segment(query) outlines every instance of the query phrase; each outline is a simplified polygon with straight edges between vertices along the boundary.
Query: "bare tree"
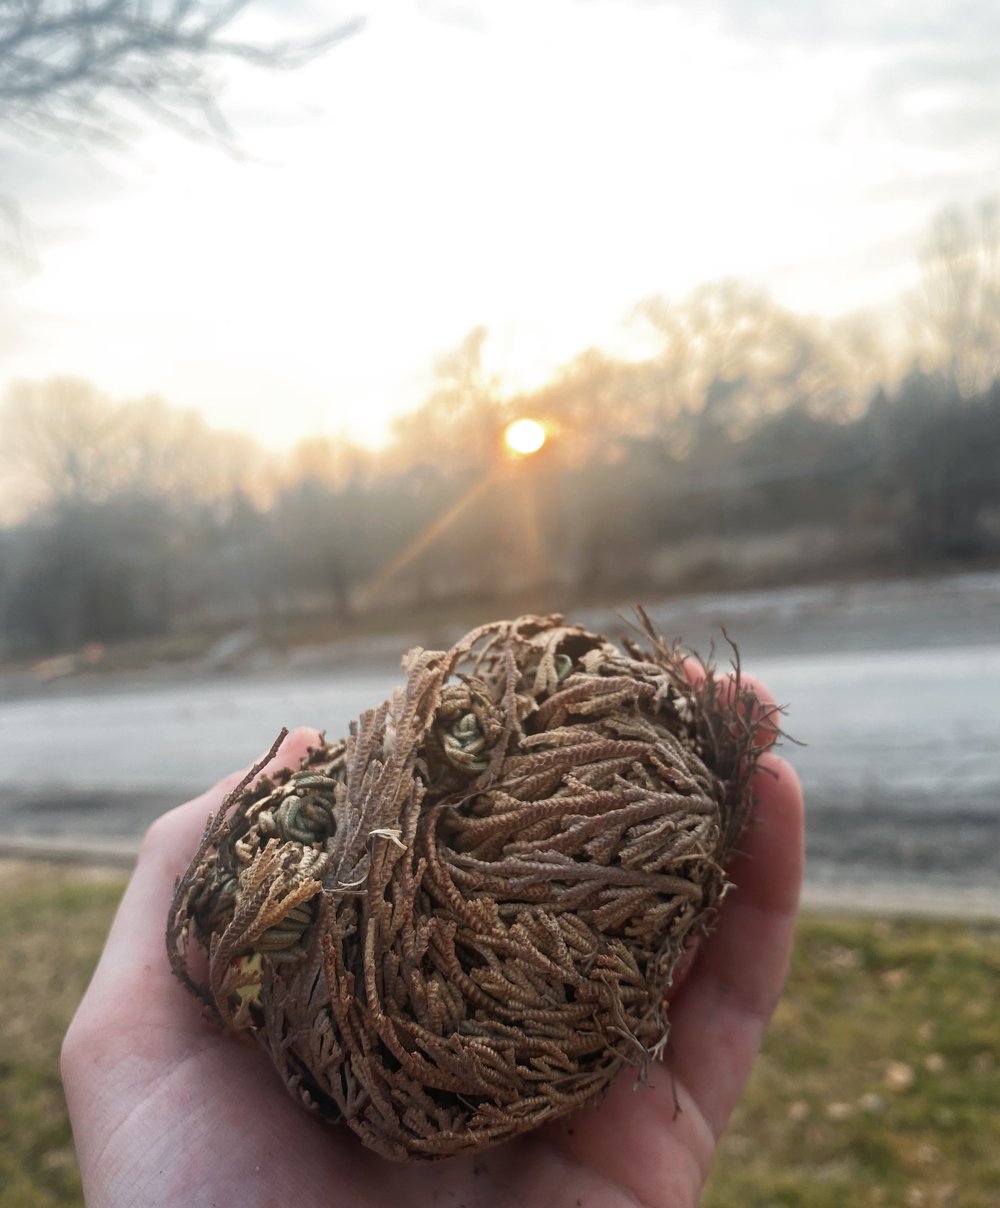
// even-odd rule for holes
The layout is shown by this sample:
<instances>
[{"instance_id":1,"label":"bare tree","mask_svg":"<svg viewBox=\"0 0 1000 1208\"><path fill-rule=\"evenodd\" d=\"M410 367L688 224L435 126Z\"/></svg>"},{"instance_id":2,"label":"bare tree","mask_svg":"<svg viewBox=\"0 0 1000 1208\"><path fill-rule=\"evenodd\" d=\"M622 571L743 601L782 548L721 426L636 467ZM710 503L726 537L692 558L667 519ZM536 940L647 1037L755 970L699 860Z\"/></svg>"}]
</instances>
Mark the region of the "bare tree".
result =
<instances>
[{"instance_id":1,"label":"bare tree","mask_svg":"<svg viewBox=\"0 0 1000 1208\"><path fill-rule=\"evenodd\" d=\"M794 406L820 417L842 417L851 405L839 356L830 335L814 321L781 308L766 294L735 280L724 280L700 286L679 306L657 296L638 304L634 315L649 324L662 342L657 364L662 405L660 418L665 427L676 430L679 416L697 417L702 430L745 436L764 417Z\"/></svg>"},{"instance_id":2,"label":"bare tree","mask_svg":"<svg viewBox=\"0 0 1000 1208\"><path fill-rule=\"evenodd\" d=\"M276 479L265 451L248 435L211 430L196 413L176 409L154 397L118 403L101 394L89 381L70 377L55 377L39 382L15 381L0 404L0 484L15 512L29 513L39 508L100 506L117 497L145 497L194 505L223 501L239 495L259 505L270 503Z\"/></svg>"},{"instance_id":3,"label":"bare tree","mask_svg":"<svg viewBox=\"0 0 1000 1208\"><path fill-rule=\"evenodd\" d=\"M937 214L920 255L922 283L913 300L913 313L919 325L923 343L928 346L932 362L945 368L959 394L966 399L985 390L1000 377L1000 197L986 198L969 211L953 206Z\"/></svg>"},{"instance_id":4,"label":"bare tree","mask_svg":"<svg viewBox=\"0 0 1000 1208\"><path fill-rule=\"evenodd\" d=\"M217 101L223 84L219 68L223 62L237 60L272 69L289 69L300 65L363 28L363 19L352 18L309 39L266 42L234 36L233 27L253 0L0 0L0 128L24 141L67 137L91 145L120 145L136 132L139 121L152 119L191 137L211 141L236 151L236 138ZM35 267L29 226L15 197L0 191L0 266L21 275Z\"/></svg>"},{"instance_id":5,"label":"bare tree","mask_svg":"<svg viewBox=\"0 0 1000 1208\"><path fill-rule=\"evenodd\" d=\"M26 137L71 135L92 142L119 140L132 127L128 117L151 117L194 136L231 141L232 133L217 101L220 85L216 69L225 60L240 60L269 68L289 68L301 64L357 31L363 22L354 18L309 40L262 42L237 37L231 28L250 0L0 0L0 122Z\"/></svg>"},{"instance_id":6,"label":"bare tree","mask_svg":"<svg viewBox=\"0 0 1000 1208\"><path fill-rule=\"evenodd\" d=\"M451 463L464 472L489 466L497 456L504 412L497 378L484 363L484 349L489 333L486 327L478 326L471 329L454 349L437 358L434 365L434 387L418 408L397 418L394 425L396 451L404 464L418 464L422 462Z\"/></svg>"},{"instance_id":7,"label":"bare tree","mask_svg":"<svg viewBox=\"0 0 1000 1208\"><path fill-rule=\"evenodd\" d=\"M0 479L8 490L15 489L28 503L61 502L72 504L97 503L117 488L116 444L121 426L121 409L99 393L93 385L81 379L61 377L41 383L14 382L0 411Z\"/></svg>"}]
</instances>

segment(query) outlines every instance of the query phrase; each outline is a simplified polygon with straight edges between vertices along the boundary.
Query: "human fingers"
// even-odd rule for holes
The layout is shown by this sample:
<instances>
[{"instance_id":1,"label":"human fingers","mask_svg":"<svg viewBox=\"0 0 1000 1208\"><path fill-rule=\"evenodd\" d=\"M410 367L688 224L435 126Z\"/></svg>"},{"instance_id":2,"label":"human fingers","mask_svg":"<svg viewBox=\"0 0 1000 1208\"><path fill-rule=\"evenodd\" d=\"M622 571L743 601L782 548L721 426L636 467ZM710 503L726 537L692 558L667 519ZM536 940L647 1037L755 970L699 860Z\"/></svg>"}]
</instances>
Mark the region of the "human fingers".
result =
<instances>
[{"instance_id":1,"label":"human fingers","mask_svg":"<svg viewBox=\"0 0 1000 1208\"><path fill-rule=\"evenodd\" d=\"M730 672L715 672L720 704L738 708L741 723L755 726L755 747L757 751L769 749L781 735L780 722L782 710L767 686L756 676L735 669ZM690 656L684 659L684 675L693 686L700 687L706 678L707 670L704 664L697 658Z\"/></svg>"},{"instance_id":2,"label":"human fingers","mask_svg":"<svg viewBox=\"0 0 1000 1208\"><path fill-rule=\"evenodd\" d=\"M722 906L718 928L700 947L695 964L670 1003L670 1047L666 1064L652 1066L643 1086L637 1086L632 1072L618 1077L601 1106L580 1112L566 1127L566 1145L610 1176L617 1176L645 1202L692 1203L709 1164L712 1148L743 1086L786 974L802 871L802 796L795 772L776 755L763 754L754 784L757 807L741 853L729 871L736 888Z\"/></svg>"},{"instance_id":3,"label":"human fingers","mask_svg":"<svg viewBox=\"0 0 1000 1208\"><path fill-rule=\"evenodd\" d=\"M784 761L769 753L762 755L754 786L757 803L755 818L729 874L737 887L722 905L717 931L684 955L676 972L669 1011L671 1030L667 1061L651 1064L639 1086L632 1070L616 1079L603 1102L551 1127L563 1146L609 1178L618 1179L643 1203L694 1203L710 1162L714 1143L744 1082L785 976L802 868L802 799L796 775Z\"/></svg>"},{"instance_id":4,"label":"human fingers","mask_svg":"<svg viewBox=\"0 0 1000 1208\"><path fill-rule=\"evenodd\" d=\"M745 702L741 715L747 723L756 727L753 755L755 759L771 748L781 733L777 720L782 712L766 684L757 677L740 672L738 676L734 673L723 674L718 680L721 702L731 704L738 699ZM675 969L669 998L676 997L696 962L702 943L702 939L696 939L688 945ZM707 674L705 666L699 659L690 656L684 660L684 672L689 681L696 686L702 684Z\"/></svg>"},{"instance_id":5,"label":"human fingers","mask_svg":"<svg viewBox=\"0 0 1000 1208\"><path fill-rule=\"evenodd\" d=\"M702 946L697 963L671 1005L671 1048L675 1077L687 1087L715 1135L720 1133L742 1089L787 973L803 870L803 800L798 778L790 765L770 752L762 756L754 780L756 807L740 853L727 871L735 887L721 908L718 927Z\"/></svg>"}]
</instances>

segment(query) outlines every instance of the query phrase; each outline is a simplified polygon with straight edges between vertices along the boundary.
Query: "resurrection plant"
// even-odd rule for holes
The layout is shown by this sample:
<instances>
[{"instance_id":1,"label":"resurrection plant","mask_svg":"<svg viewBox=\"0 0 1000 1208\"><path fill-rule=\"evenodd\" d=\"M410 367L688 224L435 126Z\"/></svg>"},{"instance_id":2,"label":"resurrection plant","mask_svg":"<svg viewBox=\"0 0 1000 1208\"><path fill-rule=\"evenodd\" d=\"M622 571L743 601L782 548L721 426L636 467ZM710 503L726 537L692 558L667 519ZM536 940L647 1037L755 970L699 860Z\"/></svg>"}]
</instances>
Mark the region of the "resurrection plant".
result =
<instances>
[{"instance_id":1,"label":"resurrection plant","mask_svg":"<svg viewBox=\"0 0 1000 1208\"><path fill-rule=\"evenodd\" d=\"M692 939L708 931L728 885L724 869L751 814L751 778L762 746L760 710L739 676L721 685L710 666L696 666L660 638L640 610L642 646L628 640L622 648L559 617L523 617L474 629L447 653L413 649L405 659L406 687L353 723L349 737L312 748L297 770L252 771L210 822L172 901L166 938L173 972L226 1029L250 1032L265 1049L292 1095L330 1122L344 1121L372 1148L388 1158L428 1160L491 1146L597 1098L619 1071L662 1056L668 1039L666 998L679 960Z\"/></svg>"}]
</instances>

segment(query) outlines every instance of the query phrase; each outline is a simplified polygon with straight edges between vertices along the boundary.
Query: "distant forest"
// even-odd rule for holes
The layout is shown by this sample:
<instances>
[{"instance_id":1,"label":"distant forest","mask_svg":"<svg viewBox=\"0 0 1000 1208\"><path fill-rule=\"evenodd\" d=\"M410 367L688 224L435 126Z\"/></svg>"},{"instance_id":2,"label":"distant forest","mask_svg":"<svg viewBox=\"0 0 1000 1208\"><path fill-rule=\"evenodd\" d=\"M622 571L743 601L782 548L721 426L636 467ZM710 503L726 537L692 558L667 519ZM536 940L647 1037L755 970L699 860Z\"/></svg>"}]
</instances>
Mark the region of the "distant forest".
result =
<instances>
[{"instance_id":1,"label":"distant forest","mask_svg":"<svg viewBox=\"0 0 1000 1208\"><path fill-rule=\"evenodd\" d=\"M320 618L349 631L379 614L489 603L544 607L692 590L995 563L1000 552L1000 244L997 207L985 204L940 215L922 251L922 286L906 303L912 338L890 354L872 322L820 323L780 308L759 292L732 280L705 286L680 303L648 298L631 317L650 350L642 359L624 360L589 349L533 394L504 398L484 368L485 329L477 328L436 365L436 386L418 409L398 419L390 444L377 453L326 438L311 439L280 455L154 398L115 403L82 379L16 383L0 410L0 466L5 500L18 502L17 518L0 530L0 657L31 657L134 637L222 632L248 623L263 630ZM544 422L550 438L538 454L516 459L503 450L502 429L519 415Z\"/></svg>"}]
</instances>

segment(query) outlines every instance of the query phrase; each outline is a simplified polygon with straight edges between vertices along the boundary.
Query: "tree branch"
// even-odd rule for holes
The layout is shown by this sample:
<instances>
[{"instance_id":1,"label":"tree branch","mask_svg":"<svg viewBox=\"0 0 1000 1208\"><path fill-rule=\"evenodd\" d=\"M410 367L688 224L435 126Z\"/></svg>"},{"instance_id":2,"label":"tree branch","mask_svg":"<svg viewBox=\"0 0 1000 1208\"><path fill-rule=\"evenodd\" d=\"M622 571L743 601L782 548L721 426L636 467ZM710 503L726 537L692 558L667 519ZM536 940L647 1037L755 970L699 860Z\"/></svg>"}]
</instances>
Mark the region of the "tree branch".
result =
<instances>
[{"instance_id":1,"label":"tree branch","mask_svg":"<svg viewBox=\"0 0 1000 1208\"><path fill-rule=\"evenodd\" d=\"M251 0L0 0L0 121L22 134L58 136L69 132L87 141L118 140L123 124L123 107L182 128L186 134L229 142L232 134L215 101L219 88L211 70L217 64L232 59L271 69L296 68L359 31L365 22L355 17L312 38L267 43L226 36Z\"/></svg>"}]
</instances>

